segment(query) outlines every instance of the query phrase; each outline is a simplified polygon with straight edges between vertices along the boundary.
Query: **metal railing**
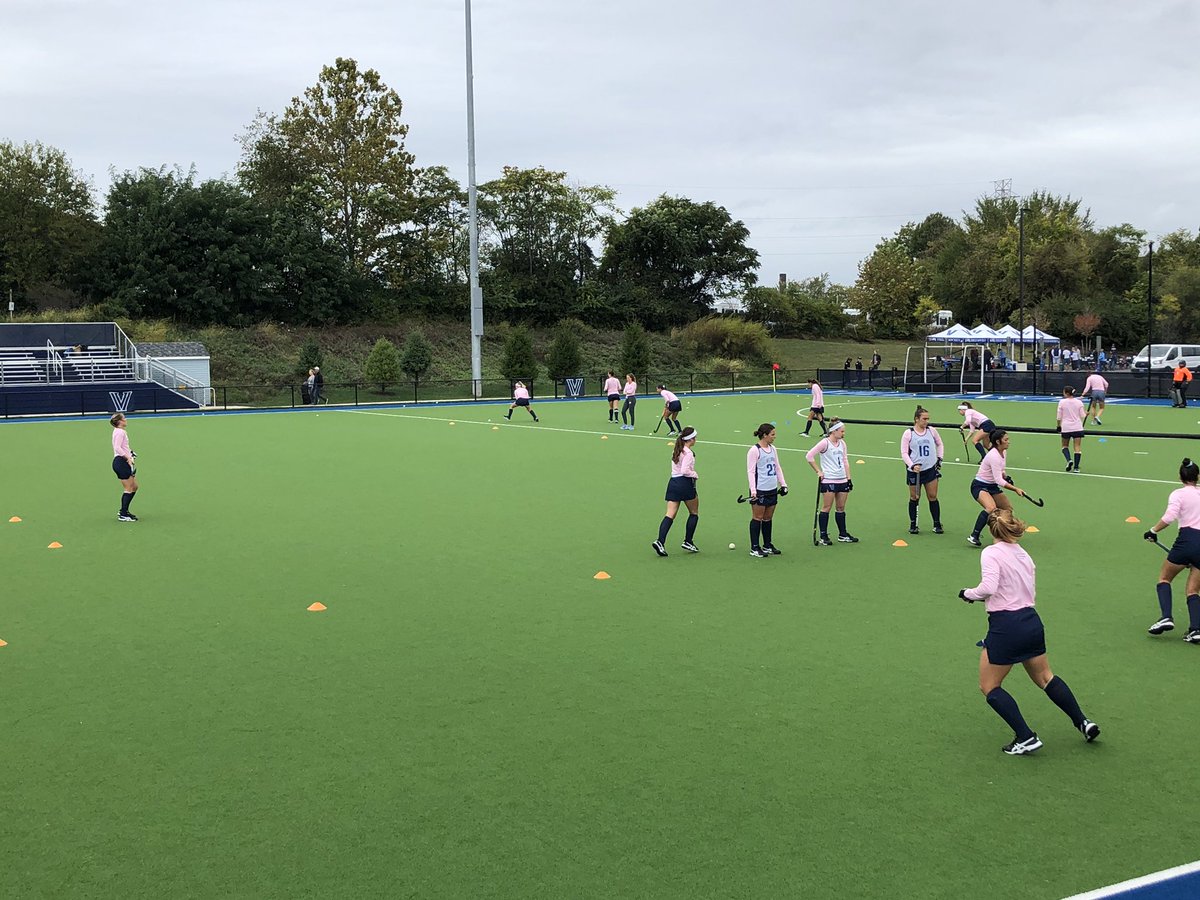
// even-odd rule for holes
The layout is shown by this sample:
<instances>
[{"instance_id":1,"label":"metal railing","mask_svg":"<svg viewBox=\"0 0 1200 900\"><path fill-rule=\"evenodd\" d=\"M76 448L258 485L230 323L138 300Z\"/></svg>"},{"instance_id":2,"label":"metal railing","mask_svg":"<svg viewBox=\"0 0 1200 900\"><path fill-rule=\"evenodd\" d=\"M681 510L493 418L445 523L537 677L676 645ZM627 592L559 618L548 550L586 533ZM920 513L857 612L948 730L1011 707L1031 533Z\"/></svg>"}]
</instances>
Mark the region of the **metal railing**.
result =
<instances>
[{"instance_id":1,"label":"metal railing","mask_svg":"<svg viewBox=\"0 0 1200 900\"><path fill-rule=\"evenodd\" d=\"M141 380L156 382L181 394L201 406L211 405L211 388L195 377L182 372L153 357L137 356L134 361L136 377Z\"/></svg>"}]
</instances>

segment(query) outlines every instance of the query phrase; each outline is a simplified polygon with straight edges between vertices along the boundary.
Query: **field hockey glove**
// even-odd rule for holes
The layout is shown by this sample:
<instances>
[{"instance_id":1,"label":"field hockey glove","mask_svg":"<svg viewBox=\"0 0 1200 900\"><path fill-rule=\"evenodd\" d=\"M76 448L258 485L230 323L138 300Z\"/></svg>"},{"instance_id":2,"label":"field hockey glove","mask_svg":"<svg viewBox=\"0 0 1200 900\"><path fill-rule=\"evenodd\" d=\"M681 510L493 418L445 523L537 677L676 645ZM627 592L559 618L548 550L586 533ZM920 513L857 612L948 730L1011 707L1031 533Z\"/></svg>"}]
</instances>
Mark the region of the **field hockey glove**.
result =
<instances>
[{"instance_id":1,"label":"field hockey glove","mask_svg":"<svg viewBox=\"0 0 1200 900\"><path fill-rule=\"evenodd\" d=\"M1157 542L1157 534L1152 530L1147 530L1143 536L1146 541Z\"/></svg>"},{"instance_id":2,"label":"field hockey glove","mask_svg":"<svg viewBox=\"0 0 1200 900\"><path fill-rule=\"evenodd\" d=\"M788 493L788 486L784 485L780 487L779 492L780 496L786 496Z\"/></svg>"},{"instance_id":3,"label":"field hockey glove","mask_svg":"<svg viewBox=\"0 0 1200 900\"><path fill-rule=\"evenodd\" d=\"M970 603L976 602L975 601L967 597L965 593L966 589L961 589L958 593L959 598L965 602Z\"/></svg>"}]
</instances>

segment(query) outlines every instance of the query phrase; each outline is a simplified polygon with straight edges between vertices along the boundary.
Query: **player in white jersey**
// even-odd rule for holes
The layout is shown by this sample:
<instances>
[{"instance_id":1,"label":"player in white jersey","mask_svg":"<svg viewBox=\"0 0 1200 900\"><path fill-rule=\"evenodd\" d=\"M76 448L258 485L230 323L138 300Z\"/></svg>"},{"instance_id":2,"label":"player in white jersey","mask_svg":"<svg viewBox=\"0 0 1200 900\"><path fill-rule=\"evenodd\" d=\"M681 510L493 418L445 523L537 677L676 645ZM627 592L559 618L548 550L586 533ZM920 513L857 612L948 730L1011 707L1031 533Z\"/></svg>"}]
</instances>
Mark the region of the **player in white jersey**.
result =
<instances>
[{"instance_id":1,"label":"player in white jersey","mask_svg":"<svg viewBox=\"0 0 1200 900\"><path fill-rule=\"evenodd\" d=\"M909 534L920 534L917 522L921 491L924 487L932 518L934 534L943 534L940 516L940 503L937 498L938 480L941 476L941 465L944 454L944 445L935 427L929 424L930 416L928 410L918 404L914 416L913 427L904 431L901 442L901 456L906 468L906 483L909 489L908 511L910 520Z\"/></svg>"},{"instance_id":2,"label":"player in white jersey","mask_svg":"<svg viewBox=\"0 0 1200 900\"><path fill-rule=\"evenodd\" d=\"M772 523L779 496L785 496L788 491L785 477L774 444L776 433L775 427L769 423L764 423L754 432L759 441L749 449L747 456L747 475L749 484L752 519L749 526L751 547L750 555L760 558L781 554L772 541Z\"/></svg>"},{"instance_id":3,"label":"player in white jersey","mask_svg":"<svg viewBox=\"0 0 1200 900\"><path fill-rule=\"evenodd\" d=\"M1178 535L1163 564L1156 589L1160 606L1161 618L1149 628L1149 634L1156 635L1173 630L1171 581L1186 568L1191 567L1186 584L1186 600L1190 624L1184 639L1189 643L1200 644L1200 488L1197 483L1200 478L1200 466L1189 458L1184 458L1179 469L1179 477L1183 486L1171 493L1166 510L1161 519L1144 534L1146 540L1157 542L1157 535L1173 522L1178 522Z\"/></svg>"},{"instance_id":4,"label":"player in white jersey","mask_svg":"<svg viewBox=\"0 0 1200 900\"><path fill-rule=\"evenodd\" d=\"M819 484L818 491L823 496L821 510L818 516L820 537L817 543L823 547L833 544L828 535L828 523L830 510L836 502L835 520L839 531L838 543L857 543L858 539L847 531L845 509L849 493L854 487L849 475L847 446L844 440L845 424L836 417L830 420L828 437L821 440L806 454L806 459L817 475Z\"/></svg>"}]
</instances>

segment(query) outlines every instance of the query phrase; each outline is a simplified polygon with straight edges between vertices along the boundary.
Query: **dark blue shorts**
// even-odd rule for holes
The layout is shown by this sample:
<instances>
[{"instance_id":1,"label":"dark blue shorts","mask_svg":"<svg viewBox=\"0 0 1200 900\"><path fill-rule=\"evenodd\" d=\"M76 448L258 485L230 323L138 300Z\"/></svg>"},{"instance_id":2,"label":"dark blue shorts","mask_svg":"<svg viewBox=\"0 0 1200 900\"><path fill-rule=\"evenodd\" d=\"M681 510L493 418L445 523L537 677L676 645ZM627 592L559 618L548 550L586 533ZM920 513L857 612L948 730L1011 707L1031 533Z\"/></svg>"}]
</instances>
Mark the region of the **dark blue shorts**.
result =
<instances>
[{"instance_id":1,"label":"dark blue shorts","mask_svg":"<svg viewBox=\"0 0 1200 900\"><path fill-rule=\"evenodd\" d=\"M666 404L666 408L671 412L676 413L680 412L682 408L682 404L680 400L674 400Z\"/></svg>"},{"instance_id":2,"label":"dark blue shorts","mask_svg":"<svg viewBox=\"0 0 1200 900\"><path fill-rule=\"evenodd\" d=\"M1064 440L1068 440L1076 438L1082 439L1085 435L1085 432L1081 431L1074 431L1070 432L1062 432L1061 436Z\"/></svg>"},{"instance_id":3,"label":"dark blue shorts","mask_svg":"<svg viewBox=\"0 0 1200 900\"><path fill-rule=\"evenodd\" d=\"M979 424L978 429L979 430L990 436L992 432L996 429L996 425L989 419L985 419Z\"/></svg>"},{"instance_id":4,"label":"dark blue shorts","mask_svg":"<svg viewBox=\"0 0 1200 900\"><path fill-rule=\"evenodd\" d=\"M985 491L994 496L1002 493L1003 488L998 485L982 481L978 479L973 479L970 488L972 498L978 501L978 497L980 493Z\"/></svg>"},{"instance_id":5,"label":"dark blue shorts","mask_svg":"<svg viewBox=\"0 0 1200 900\"><path fill-rule=\"evenodd\" d=\"M1018 610L989 613L989 627L984 643L989 662L995 665L1010 665L1019 663L1046 654L1045 638L1043 624L1034 606Z\"/></svg>"},{"instance_id":6,"label":"dark blue shorts","mask_svg":"<svg viewBox=\"0 0 1200 900\"><path fill-rule=\"evenodd\" d=\"M927 468L919 472L915 472L910 469L906 469L906 484L910 486L922 485L926 485L936 480L941 477L941 473L939 469L935 467Z\"/></svg>"},{"instance_id":7,"label":"dark blue shorts","mask_svg":"<svg viewBox=\"0 0 1200 900\"><path fill-rule=\"evenodd\" d=\"M608 402L618 402L621 398L621 393L611 393L607 395Z\"/></svg>"},{"instance_id":8,"label":"dark blue shorts","mask_svg":"<svg viewBox=\"0 0 1200 900\"><path fill-rule=\"evenodd\" d=\"M670 479L666 490L665 501L683 502L697 499L696 480L686 476L677 476Z\"/></svg>"},{"instance_id":9,"label":"dark blue shorts","mask_svg":"<svg viewBox=\"0 0 1200 900\"><path fill-rule=\"evenodd\" d=\"M1168 561L1177 565L1190 565L1200 567L1200 531L1190 528L1180 528L1177 537L1168 554Z\"/></svg>"},{"instance_id":10,"label":"dark blue shorts","mask_svg":"<svg viewBox=\"0 0 1200 900\"><path fill-rule=\"evenodd\" d=\"M759 491L754 502L754 505L766 507L778 505L778 489L767 490Z\"/></svg>"},{"instance_id":11,"label":"dark blue shorts","mask_svg":"<svg viewBox=\"0 0 1200 900\"><path fill-rule=\"evenodd\" d=\"M118 479L123 480L133 477L134 473L129 463L124 457L117 456L113 458L112 468Z\"/></svg>"},{"instance_id":12,"label":"dark blue shorts","mask_svg":"<svg viewBox=\"0 0 1200 900\"><path fill-rule=\"evenodd\" d=\"M842 483L829 483L822 481L819 488L819 493L847 493L853 490L853 484L850 479Z\"/></svg>"},{"instance_id":13,"label":"dark blue shorts","mask_svg":"<svg viewBox=\"0 0 1200 900\"><path fill-rule=\"evenodd\" d=\"M825 410L824 406L815 406L810 408L810 413L818 415L823 415Z\"/></svg>"},{"instance_id":14,"label":"dark blue shorts","mask_svg":"<svg viewBox=\"0 0 1200 900\"><path fill-rule=\"evenodd\" d=\"M514 405L521 407L530 407L530 398L519 398L514 400Z\"/></svg>"}]
</instances>

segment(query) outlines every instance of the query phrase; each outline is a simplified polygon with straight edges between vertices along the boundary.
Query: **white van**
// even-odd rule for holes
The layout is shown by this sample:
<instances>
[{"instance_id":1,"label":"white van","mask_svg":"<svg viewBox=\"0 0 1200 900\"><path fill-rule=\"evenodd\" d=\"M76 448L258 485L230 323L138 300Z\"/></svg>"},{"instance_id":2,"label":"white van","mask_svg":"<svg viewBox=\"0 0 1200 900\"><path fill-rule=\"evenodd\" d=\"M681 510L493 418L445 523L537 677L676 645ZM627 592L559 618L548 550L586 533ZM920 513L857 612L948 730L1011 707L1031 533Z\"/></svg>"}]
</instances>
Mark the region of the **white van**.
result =
<instances>
[{"instance_id":1,"label":"white van","mask_svg":"<svg viewBox=\"0 0 1200 900\"><path fill-rule=\"evenodd\" d=\"M1162 344L1156 344L1141 348L1132 363L1133 373L1158 372L1168 372L1177 368L1179 362L1183 361L1190 370L1200 367L1200 345Z\"/></svg>"}]
</instances>

